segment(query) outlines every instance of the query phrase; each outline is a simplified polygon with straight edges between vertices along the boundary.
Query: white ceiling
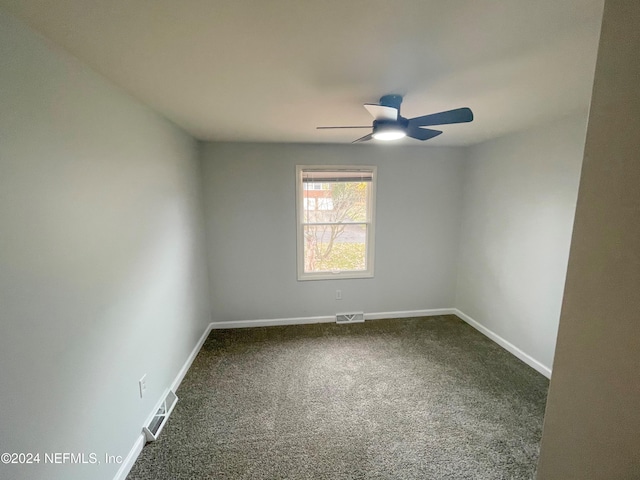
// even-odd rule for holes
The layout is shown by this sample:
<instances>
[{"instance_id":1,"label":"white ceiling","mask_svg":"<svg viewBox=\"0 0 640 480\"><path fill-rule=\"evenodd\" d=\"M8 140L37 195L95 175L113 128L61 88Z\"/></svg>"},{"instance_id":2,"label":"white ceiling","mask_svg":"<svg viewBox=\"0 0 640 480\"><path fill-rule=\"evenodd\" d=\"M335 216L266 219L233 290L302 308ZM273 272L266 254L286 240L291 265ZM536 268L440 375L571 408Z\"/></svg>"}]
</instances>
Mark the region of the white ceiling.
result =
<instances>
[{"instance_id":1,"label":"white ceiling","mask_svg":"<svg viewBox=\"0 0 640 480\"><path fill-rule=\"evenodd\" d=\"M367 125L373 120L361 104L374 103L385 93L405 94L402 113L407 118L468 105L476 115L473 123L441 127L445 133L424 145L468 145L589 108L603 0L226 0L0 0L0 4L118 85L200 139L236 141L309 142L350 142L368 130L314 130L319 125ZM406 143L421 144L407 138Z\"/></svg>"}]
</instances>

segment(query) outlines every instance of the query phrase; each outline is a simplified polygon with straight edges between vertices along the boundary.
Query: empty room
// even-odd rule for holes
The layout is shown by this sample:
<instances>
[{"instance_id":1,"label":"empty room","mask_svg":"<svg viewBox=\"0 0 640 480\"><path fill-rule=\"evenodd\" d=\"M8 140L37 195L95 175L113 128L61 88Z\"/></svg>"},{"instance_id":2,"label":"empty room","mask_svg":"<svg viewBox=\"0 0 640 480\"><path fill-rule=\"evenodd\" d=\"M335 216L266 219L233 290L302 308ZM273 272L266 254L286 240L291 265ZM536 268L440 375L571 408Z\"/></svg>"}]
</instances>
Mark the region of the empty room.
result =
<instances>
[{"instance_id":1,"label":"empty room","mask_svg":"<svg viewBox=\"0 0 640 480\"><path fill-rule=\"evenodd\" d=\"M640 478L640 147L640 4L635 0L452 0L240 1L0 0L0 478L9 480L364 479L482 479L597 480Z\"/></svg>"}]
</instances>

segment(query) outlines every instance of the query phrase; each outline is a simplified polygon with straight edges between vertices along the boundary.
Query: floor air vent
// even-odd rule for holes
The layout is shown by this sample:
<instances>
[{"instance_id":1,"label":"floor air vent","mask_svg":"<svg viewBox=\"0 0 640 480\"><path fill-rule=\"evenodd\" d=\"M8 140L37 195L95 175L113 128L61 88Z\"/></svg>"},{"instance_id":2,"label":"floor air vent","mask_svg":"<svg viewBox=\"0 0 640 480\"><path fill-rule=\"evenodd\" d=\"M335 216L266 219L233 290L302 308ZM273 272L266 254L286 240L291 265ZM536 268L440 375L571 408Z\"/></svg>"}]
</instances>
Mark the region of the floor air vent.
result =
<instances>
[{"instance_id":1,"label":"floor air vent","mask_svg":"<svg viewBox=\"0 0 640 480\"><path fill-rule=\"evenodd\" d=\"M340 324L351 323L355 323L364 322L364 312L354 312L352 313L344 313L336 314L336 323Z\"/></svg>"},{"instance_id":2,"label":"floor air vent","mask_svg":"<svg viewBox=\"0 0 640 480\"><path fill-rule=\"evenodd\" d=\"M156 440L164 427L169 416L172 412L178 399L173 391L169 390L157 411L148 425L142 428L147 442L152 442Z\"/></svg>"}]
</instances>

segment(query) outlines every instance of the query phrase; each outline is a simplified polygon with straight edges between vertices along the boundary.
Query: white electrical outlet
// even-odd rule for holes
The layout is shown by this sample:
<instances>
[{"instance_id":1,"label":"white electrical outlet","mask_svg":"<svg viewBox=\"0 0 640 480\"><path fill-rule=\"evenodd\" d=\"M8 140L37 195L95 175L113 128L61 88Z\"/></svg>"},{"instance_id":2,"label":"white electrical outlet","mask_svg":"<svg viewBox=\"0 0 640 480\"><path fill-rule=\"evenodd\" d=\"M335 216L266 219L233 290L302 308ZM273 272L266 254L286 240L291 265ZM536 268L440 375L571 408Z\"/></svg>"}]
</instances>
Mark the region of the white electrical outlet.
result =
<instances>
[{"instance_id":1,"label":"white electrical outlet","mask_svg":"<svg viewBox=\"0 0 640 480\"><path fill-rule=\"evenodd\" d=\"M336 290L336 297L335 295L336 300L341 300L342 298L342 294L341 290Z\"/></svg>"},{"instance_id":2,"label":"white electrical outlet","mask_svg":"<svg viewBox=\"0 0 640 480\"><path fill-rule=\"evenodd\" d=\"M146 381L146 374L142 376L139 381L139 388L140 398L143 398L145 392L147 388Z\"/></svg>"}]
</instances>

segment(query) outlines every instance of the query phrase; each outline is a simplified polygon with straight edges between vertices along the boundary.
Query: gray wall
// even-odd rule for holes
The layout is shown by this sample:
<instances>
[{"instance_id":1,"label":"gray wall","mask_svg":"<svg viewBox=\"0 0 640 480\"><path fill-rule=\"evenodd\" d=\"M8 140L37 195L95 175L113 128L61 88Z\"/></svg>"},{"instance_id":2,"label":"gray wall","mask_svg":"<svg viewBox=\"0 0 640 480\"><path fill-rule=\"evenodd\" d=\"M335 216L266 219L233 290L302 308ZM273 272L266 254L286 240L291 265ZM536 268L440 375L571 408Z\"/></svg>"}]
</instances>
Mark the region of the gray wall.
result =
<instances>
[{"instance_id":1,"label":"gray wall","mask_svg":"<svg viewBox=\"0 0 640 480\"><path fill-rule=\"evenodd\" d=\"M368 313L452 307L455 293L455 272L459 227L463 149L398 147L359 145L300 145L209 143L203 146L203 161L205 205L213 320L220 321L333 315L338 312L361 311ZM295 164L368 164L378 166L375 275L372 279L296 281ZM343 300L335 300L335 289L342 289Z\"/></svg>"},{"instance_id":2,"label":"gray wall","mask_svg":"<svg viewBox=\"0 0 640 480\"><path fill-rule=\"evenodd\" d=\"M197 146L192 139L21 24L0 11L0 291L0 452L63 452L126 455L140 433L143 422L180 369L210 320L203 255L197 152ZM112 479L120 465L44 465L0 466L0 478L56 479ZM144 400L139 398L137 381L146 372L148 389Z\"/></svg>"},{"instance_id":3,"label":"gray wall","mask_svg":"<svg viewBox=\"0 0 640 480\"><path fill-rule=\"evenodd\" d=\"M586 128L586 114L572 117L524 132L507 136L470 148L464 168L464 195L456 307L548 368L552 365L574 213Z\"/></svg>"},{"instance_id":4,"label":"gray wall","mask_svg":"<svg viewBox=\"0 0 640 480\"><path fill-rule=\"evenodd\" d=\"M539 480L556 480L635 479L640 478L640 165L640 56L639 1L606 1L578 201L552 380L548 400L538 473Z\"/></svg>"}]
</instances>

